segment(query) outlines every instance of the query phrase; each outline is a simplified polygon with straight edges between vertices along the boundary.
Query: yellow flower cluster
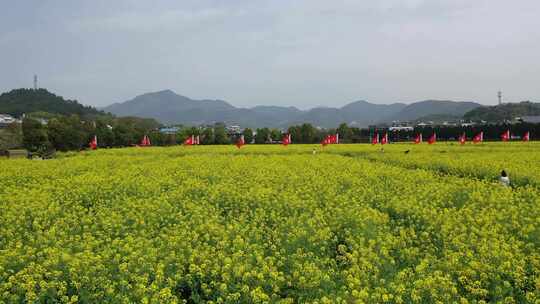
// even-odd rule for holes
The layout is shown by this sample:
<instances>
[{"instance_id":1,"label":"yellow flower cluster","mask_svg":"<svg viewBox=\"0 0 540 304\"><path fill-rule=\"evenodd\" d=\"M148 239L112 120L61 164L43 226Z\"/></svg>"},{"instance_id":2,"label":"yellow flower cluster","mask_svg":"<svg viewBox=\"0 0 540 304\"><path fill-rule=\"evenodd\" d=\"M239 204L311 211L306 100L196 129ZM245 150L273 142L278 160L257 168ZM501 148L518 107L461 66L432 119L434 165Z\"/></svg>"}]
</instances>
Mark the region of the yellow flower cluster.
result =
<instances>
[{"instance_id":1,"label":"yellow flower cluster","mask_svg":"<svg viewBox=\"0 0 540 304\"><path fill-rule=\"evenodd\" d=\"M240 149L228 146L116 149L66 154L59 159L44 161L0 160L0 303L397 303L534 303L540 301L540 191L537 187L540 177L521 157L529 154L529 160L540 159L533 142L522 150L517 144L462 147L450 145L427 146L387 145L384 153L369 145L337 145L319 149L319 153L312 155L313 145L269 146L248 145ZM490 175L506 159L516 159L516 168L522 168L520 182L531 186L511 188L499 186L480 174ZM428 160L447 165L445 174Z\"/></svg>"}]
</instances>

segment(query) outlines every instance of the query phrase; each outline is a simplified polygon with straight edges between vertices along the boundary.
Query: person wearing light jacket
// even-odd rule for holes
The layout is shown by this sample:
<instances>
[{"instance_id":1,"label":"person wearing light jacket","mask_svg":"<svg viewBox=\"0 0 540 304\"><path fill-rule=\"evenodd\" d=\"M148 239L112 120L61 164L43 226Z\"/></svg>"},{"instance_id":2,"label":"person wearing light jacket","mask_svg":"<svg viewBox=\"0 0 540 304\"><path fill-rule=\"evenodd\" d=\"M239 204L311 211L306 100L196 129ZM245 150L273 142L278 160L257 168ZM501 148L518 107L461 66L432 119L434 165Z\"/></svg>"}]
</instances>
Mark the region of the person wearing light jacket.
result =
<instances>
[{"instance_id":1,"label":"person wearing light jacket","mask_svg":"<svg viewBox=\"0 0 540 304\"><path fill-rule=\"evenodd\" d=\"M505 170L502 170L501 173L501 175L499 179L500 183L505 186L510 186L510 180L508 176L508 175Z\"/></svg>"}]
</instances>

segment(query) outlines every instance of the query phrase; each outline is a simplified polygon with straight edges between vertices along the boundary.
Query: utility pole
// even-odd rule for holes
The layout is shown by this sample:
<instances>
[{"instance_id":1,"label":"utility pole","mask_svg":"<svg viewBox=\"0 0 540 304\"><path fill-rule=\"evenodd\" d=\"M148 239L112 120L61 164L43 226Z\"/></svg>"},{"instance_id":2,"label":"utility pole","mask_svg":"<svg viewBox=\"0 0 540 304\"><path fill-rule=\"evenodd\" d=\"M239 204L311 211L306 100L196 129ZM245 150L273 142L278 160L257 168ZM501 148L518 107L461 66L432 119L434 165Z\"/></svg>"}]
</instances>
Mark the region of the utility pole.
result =
<instances>
[{"instance_id":1,"label":"utility pole","mask_svg":"<svg viewBox=\"0 0 540 304\"><path fill-rule=\"evenodd\" d=\"M38 83L38 78L36 74L34 76L34 90L37 90L38 89L38 85L37 81Z\"/></svg>"}]
</instances>

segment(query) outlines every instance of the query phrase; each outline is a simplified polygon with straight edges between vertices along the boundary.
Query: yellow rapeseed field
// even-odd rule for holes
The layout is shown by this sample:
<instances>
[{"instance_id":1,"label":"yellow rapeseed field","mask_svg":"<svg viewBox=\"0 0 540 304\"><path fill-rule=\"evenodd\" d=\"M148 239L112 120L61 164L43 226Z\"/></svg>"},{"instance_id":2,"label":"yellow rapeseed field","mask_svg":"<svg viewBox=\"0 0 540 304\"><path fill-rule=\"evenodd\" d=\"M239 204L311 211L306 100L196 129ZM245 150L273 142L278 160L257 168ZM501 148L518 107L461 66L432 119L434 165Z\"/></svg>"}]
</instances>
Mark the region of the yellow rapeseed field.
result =
<instances>
[{"instance_id":1,"label":"yellow rapeseed field","mask_svg":"<svg viewBox=\"0 0 540 304\"><path fill-rule=\"evenodd\" d=\"M444 144L428 145L394 144L383 147L366 145L332 145L324 148L314 145L248 145L240 149L230 146L206 146L115 149L63 154L59 159L40 161L0 159L0 303L496 303L540 303L540 143L526 143ZM513 185L505 188L496 181L501 169L507 170Z\"/></svg>"}]
</instances>

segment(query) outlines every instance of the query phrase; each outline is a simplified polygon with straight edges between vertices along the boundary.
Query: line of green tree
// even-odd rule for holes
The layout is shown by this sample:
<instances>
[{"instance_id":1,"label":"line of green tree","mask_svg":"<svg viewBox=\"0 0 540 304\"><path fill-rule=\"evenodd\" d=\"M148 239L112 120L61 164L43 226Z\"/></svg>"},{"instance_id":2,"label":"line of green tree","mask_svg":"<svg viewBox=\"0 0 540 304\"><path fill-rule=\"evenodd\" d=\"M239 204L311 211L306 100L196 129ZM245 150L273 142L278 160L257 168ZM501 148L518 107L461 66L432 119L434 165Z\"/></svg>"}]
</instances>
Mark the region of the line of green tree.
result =
<instances>
[{"instance_id":1,"label":"line of green tree","mask_svg":"<svg viewBox=\"0 0 540 304\"><path fill-rule=\"evenodd\" d=\"M99 147L120 147L131 146L139 143L142 137L158 129L160 125L155 120L132 117L117 118L105 116L98 117L94 120L83 120L78 116L73 114L71 115L59 115L50 119L46 122L30 117L23 118L21 130L22 134L22 143L23 147L31 151L52 150L66 151L75 150L79 150L87 148L90 140L93 136L98 136Z\"/></svg>"},{"instance_id":2,"label":"line of green tree","mask_svg":"<svg viewBox=\"0 0 540 304\"><path fill-rule=\"evenodd\" d=\"M41 121L30 117L25 118L21 124L14 123L0 130L0 150L23 147L30 151L44 153L51 150L66 151L86 150L91 139L95 135L98 139L98 147L105 148L134 146L140 143L144 135L148 135L153 145L158 146L166 146L182 144L190 135L199 136L202 145L219 145L235 143L239 136L243 134L246 143L264 144L280 142L283 136L282 132L277 129L259 128L254 131L248 128L244 129L241 134L229 134L223 123L205 127L180 127L176 133L167 134L160 131L160 124L154 120L133 117L113 118L104 116L91 121L85 121L74 115L65 116L57 115L45 124ZM436 131L438 140L455 140L465 132L467 137L471 138L479 132L484 131L484 140L499 140L502 133L509 129L512 135L520 137L526 132L531 132L533 138L540 133L540 124L533 124L523 123L511 125L487 125L472 127L430 127L416 128L411 131L397 131L391 132L386 129L362 129L351 127L343 123L336 129L318 129L308 123L289 127L287 131L291 135L293 143L306 144L320 143L326 135L338 133L341 143L368 143L375 133L381 134L388 132L390 141L411 141L416 135L422 133L425 139Z\"/></svg>"}]
</instances>

